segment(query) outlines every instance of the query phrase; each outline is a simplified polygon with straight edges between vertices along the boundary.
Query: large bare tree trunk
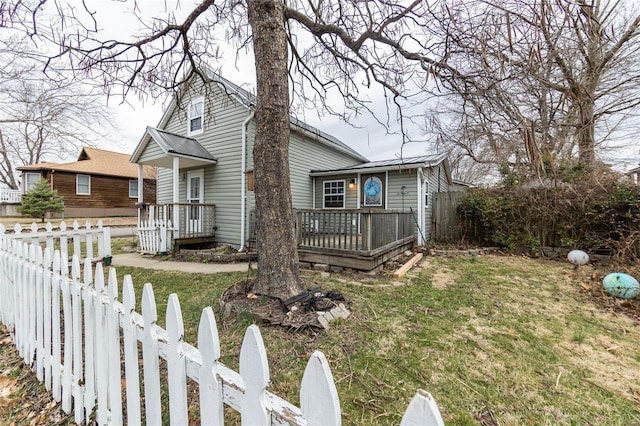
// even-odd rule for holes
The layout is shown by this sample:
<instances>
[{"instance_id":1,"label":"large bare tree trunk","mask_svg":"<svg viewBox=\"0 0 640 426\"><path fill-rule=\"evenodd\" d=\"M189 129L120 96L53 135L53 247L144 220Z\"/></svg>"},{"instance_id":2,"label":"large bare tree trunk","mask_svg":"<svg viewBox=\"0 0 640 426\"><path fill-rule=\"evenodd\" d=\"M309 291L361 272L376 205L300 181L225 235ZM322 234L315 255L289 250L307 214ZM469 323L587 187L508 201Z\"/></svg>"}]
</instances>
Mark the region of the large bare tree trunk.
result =
<instances>
[{"instance_id":1,"label":"large bare tree trunk","mask_svg":"<svg viewBox=\"0 0 640 426\"><path fill-rule=\"evenodd\" d=\"M258 263L258 273L253 292L286 299L301 292L297 248L292 207L288 155L289 136L290 132L287 57L287 48L284 13L284 3L280 0L247 0L249 20L252 28L257 81L256 130L254 150L254 161Z\"/></svg>"}]
</instances>

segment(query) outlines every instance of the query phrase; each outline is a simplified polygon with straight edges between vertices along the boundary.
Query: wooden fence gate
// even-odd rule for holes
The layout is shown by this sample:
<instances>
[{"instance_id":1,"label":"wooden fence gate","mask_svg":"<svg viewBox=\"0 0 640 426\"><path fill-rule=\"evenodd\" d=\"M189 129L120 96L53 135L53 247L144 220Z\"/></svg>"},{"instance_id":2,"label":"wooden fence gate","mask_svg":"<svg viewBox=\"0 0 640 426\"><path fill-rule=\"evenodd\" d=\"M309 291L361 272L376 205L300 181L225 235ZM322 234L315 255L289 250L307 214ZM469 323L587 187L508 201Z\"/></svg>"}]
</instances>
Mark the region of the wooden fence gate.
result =
<instances>
[{"instance_id":1,"label":"wooden fence gate","mask_svg":"<svg viewBox=\"0 0 640 426\"><path fill-rule=\"evenodd\" d=\"M199 388L199 412L202 424L222 425L224 404L239 412L243 425L341 425L341 415L339 399L327 360L321 352L314 352L307 365L300 388L300 408L268 391L269 369L266 352L258 326L252 325L246 330L240 354L238 373L219 362L221 353L216 322L211 306L203 309L199 325L197 348L183 341L184 329L180 305L176 294L169 295L166 313L166 330L157 325L156 302L151 284L144 284L140 314L135 311L136 302L132 278L127 274L120 284L114 267L109 268L107 282L102 264L97 262L93 272L91 259L85 259L82 272L80 257L74 253L70 271L66 252L0 235L0 320L9 330L19 353L66 413L74 412L75 423L82 424L95 420L99 424L158 425L162 424L185 425L189 422L187 379L195 381ZM404 414L401 425L439 426L444 424L433 398L426 391L418 391ZM161 398L160 359L165 359L168 393L168 419L163 417L163 403Z\"/></svg>"},{"instance_id":2,"label":"wooden fence gate","mask_svg":"<svg viewBox=\"0 0 640 426\"><path fill-rule=\"evenodd\" d=\"M457 207L467 194L464 192L440 192L435 194L432 211L431 224L431 239L436 242L446 242L457 241L461 239L463 230L461 221L457 213Z\"/></svg>"}]
</instances>

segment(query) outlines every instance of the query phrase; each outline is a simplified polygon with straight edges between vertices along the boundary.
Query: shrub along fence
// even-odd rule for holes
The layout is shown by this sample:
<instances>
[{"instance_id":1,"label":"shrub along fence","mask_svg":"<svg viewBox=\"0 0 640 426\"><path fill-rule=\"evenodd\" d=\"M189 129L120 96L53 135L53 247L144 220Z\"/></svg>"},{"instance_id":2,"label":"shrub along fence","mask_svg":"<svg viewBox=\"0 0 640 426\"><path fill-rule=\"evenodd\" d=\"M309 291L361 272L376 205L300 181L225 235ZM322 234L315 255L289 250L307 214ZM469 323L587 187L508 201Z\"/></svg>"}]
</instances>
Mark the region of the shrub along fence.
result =
<instances>
[{"instance_id":1,"label":"shrub along fence","mask_svg":"<svg viewBox=\"0 0 640 426\"><path fill-rule=\"evenodd\" d=\"M300 408L269 392L269 368L265 348L258 327L252 324L246 331L240 354L239 373L220 363L220 347L215 318L210 306L203 310L199 326L197 348L183 341L184 331L180 305L176 294L169 295L166 316L166 330L158 326L155 300L151 284L145 284L142 295L142 314L137 313L133 282L128 274L122 281L122 294L120 302L116 269L110 267L106 284L102 264L97 263L93 272L91 259L85 259L82 272L79 251L73 256L70 274L67 253L20 240L1 234L0 242L0 321L8 327L20 354L67 414L74 411L74 421L80 424L95 419L98 424L164 424L183 425L189 422L187 379L198 382L201 424L224 424L223 407L227 405L240 413L243 425L341 425L341 411L336 389L326 358L318 350L311 356L303 376L300 391ZM440 413L431 395L419 390L404 415L401 425L444 425ZM163 418L163 401L161 391L161 359L166 360L169 418Z\"/></svg>"}]
</instances>

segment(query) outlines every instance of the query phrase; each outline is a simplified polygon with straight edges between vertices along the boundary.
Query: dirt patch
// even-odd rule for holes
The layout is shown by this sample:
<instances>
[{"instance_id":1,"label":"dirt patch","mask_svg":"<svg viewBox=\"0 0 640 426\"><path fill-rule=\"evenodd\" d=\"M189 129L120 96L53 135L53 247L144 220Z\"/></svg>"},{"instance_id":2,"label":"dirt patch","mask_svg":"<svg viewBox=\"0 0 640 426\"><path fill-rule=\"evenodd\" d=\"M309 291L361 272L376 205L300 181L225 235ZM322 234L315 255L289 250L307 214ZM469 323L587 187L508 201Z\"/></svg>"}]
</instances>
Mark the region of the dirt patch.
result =
<instances>
[{"instance_id":1,"label":"dirt patch","mask_svg":"<svg viewBox=\"0 0 640 426\"><path fill-rule=\"evenodd\" d=\"M202 263L226 263L249 262L253 262L257 261L257 254L254 252L239 252L234 248L227 246L205 249L182 249L178 252L171 255L167 260Z\"/></svg>"},{"instance_id":2,"label":"dirt patch","mask_svg":"<svg viewBox=\"0 0 640 426\"><path fill-rule=\"evenodd\" d=\"M235 313L237 315L250 315L259 322L271 325L276 325L298 330L309 328L324 328L323 322L319 318L338 308L346 306L343 296L336 292L323 290L315 284L310 282L303 283L303 287L307 289L305 293L301 294L298 300L283 301L279 299L253 293L253 279L245 282L238 283L232 286L224 292L220 299L221 308L225 316Z\"/></svg>"}]
</instances>

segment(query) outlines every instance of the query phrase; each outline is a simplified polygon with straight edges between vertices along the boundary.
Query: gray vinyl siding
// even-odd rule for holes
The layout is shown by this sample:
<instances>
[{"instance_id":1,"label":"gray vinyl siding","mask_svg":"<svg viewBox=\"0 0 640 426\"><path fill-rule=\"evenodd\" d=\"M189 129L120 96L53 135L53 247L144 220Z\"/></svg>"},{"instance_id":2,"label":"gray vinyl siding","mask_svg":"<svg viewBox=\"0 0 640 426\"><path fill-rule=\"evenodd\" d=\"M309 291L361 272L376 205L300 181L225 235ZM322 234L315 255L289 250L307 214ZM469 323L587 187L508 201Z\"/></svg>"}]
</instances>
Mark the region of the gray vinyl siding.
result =
<instances>
[{"instance_id":1,"label":"gray vinyl siding","mask_svg":"<svg viewBox=\"0 0 640 426\"><path fill-rule=\"evenodd\" d=\"M415 211L417 207L417 169L411 169L407 170L394 170L388 172L387 205L387 209L400 210L404 209L407 212L411 207ZM404 193L404 203L403 200L403 191ZM401 187L404 186L404 191Z\"/></svg>"},{"instance_id":2,"label":"gray vinyl siding","mask_svg":"<svg viewBox=\"0 0 640 426\"><path fill-rule=\"evenodd\" d=\"M157 187L157 204L164 204L171 203L173 200L172 192L173 194L172 179L172 169L158 168ZM152 143L148 145L152 145Z\"/></svg>"},{"instance_id":3,"label":"gray vinyl siding","mask_svg":"<svg viewBox=\"0 0 640 426\"><path fill-rule=\"evenodd\" d=\"M181 105L175 108L164 129L169 132L187 136L187 121L186 110L191 99L205 94L204 132L194 136L218 161L217 164L204 166L204 203L215 204L216 224L216 239L218 243L238 245L240 241L241 191L241 142L242 124L250 111L237 101L232 100L216 85L211 85L212 89L205 92L201 84L193 84L188 91ZM159 173L158 188L167 189L169 203L172 198L172 171L165 169L166 173ZM186 170L180 170L180 202L186 201Z\"/></svg>"},{"instance_id":4,"label":"gray vinyl siding","mask_svg":"<svg viewBox=\"0 0 640 426\"><path fill-rule=\"evenodd\" d=\"M187 135L187 118L186 111L191 99L205 94L204 130L202 134L191 136L196 139L218 160L217 164L204 167L204 202L215 204L217 232L216 239L218 243L239 246L241 242L241 177L242 125L251 112L239 102L228 97L225 92L216 85L211 85L215 89L205 91L200 83L196 82L187 91L180 104L167 119L163 129L174 134ZM312 169L345 167L355 164L359 161L331 147L314 140L299 132L292 131L289 149L289 156L292 198L294 208L312 208L312 180L309 174ZM172 169L160 169L158 177L158 202L172 202ZM252 154L255 131L255 119L248 124L248 138L246 171L253 169L253 158ZM250 237L250 214L255 208L255 198L253 192L247 190L246 198L245 222L246 226L245 241ZM186 201L186 170L180 169L180 202Z\"/></svg>"},{"instance_id":5,"label":"gray vinyl siding","mask_svg":"<svg viewBox=\"0 0 640 426\"><path fill-rule=\"evenodd\" d=\"M140 157L138 161L142 163L148 161L155 160L165 156L165 154L158 144L151 142L145 148Z\"/></svg>"}]
</instances>

